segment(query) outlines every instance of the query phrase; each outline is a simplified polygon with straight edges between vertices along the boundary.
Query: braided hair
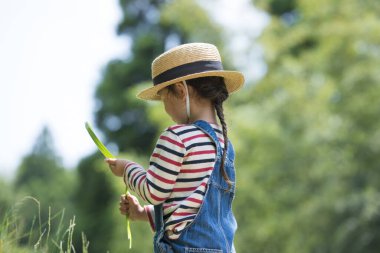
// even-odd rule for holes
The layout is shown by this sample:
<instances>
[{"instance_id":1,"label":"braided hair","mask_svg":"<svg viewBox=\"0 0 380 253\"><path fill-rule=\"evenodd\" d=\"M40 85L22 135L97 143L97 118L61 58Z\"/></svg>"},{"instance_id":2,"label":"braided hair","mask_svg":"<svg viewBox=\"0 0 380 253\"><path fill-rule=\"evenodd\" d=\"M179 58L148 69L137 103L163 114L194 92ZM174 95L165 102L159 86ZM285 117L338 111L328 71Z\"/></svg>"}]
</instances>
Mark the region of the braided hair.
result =
<instances>
[{"instance_id":1,"label":"braided hair","mask_svg":"<svg viewBox=\"0 0 380 253\"><path fill-rule=\"evenodd\" d=\"M229 178L224 168L225 161L226 159L228 146L227 125L224 117L223 102L227 99L229 95L226 87L224 81L223 77L211 76L203 77L186 80L187 85L191 86L201 98L208 99L213 103L217 115L222 126L223 135L224 139L224 147L221 165L220 167L221 173L229 188L232 186L232 182ZM172 85L168 86L169 92L175 93L175 89Z\"/></svg>"}]
</instances>

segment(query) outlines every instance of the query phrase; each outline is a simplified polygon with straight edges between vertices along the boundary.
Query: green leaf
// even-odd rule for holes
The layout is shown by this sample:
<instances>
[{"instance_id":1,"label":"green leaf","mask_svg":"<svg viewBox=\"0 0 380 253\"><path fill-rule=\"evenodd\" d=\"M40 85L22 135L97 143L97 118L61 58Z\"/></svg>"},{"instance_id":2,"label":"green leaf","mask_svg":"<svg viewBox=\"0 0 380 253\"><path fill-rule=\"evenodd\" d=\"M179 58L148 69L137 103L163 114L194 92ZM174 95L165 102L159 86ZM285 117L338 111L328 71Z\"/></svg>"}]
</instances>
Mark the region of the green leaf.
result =
<instances>
[{"instance_id":1,"label":"green leaf","mask_svg":"<svg viewBox=\"0 0 380 253\"><path fill-rule=\"evenodd\" d=\"M94 142L98 148L101 153L107 158L115 158L111 153L105 146L98 138L93 131L89 123L87 121L85 124L86 129Z\"/></svg>"}]
</instances>

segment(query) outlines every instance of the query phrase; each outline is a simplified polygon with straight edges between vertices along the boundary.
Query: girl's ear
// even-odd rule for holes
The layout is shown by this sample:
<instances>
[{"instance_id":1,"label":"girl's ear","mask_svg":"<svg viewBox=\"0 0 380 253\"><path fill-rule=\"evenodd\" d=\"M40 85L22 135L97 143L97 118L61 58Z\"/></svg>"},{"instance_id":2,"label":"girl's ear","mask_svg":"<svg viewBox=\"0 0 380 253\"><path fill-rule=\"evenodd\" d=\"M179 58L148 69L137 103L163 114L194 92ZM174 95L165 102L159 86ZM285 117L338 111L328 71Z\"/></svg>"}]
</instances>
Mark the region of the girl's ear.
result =
<instances>
[{"instance_id":1,"label":"girl's ear","mask_svg":"<svg viewBox=\"0 0 380 253\"><path fill-rule=\"evenodd\" d=\"M175 87L176 93L179 99L184 100L186 99L186 90L184 84L181 82L177 83L176 82Z\"/></svg>"}]
</instances>

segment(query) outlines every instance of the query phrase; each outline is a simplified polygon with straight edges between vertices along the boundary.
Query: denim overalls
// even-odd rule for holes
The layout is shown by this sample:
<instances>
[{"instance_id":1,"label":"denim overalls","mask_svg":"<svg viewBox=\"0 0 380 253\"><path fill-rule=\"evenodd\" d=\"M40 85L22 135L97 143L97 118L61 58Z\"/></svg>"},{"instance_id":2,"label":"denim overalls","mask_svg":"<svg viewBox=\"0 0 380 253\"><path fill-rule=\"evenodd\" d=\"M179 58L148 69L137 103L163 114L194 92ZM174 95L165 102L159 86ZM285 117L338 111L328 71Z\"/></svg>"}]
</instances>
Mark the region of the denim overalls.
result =
<instances>
[{"instance_id":1,"label":"denim overalls","mask_svg":"<svg viewBox=\"0 0 380 253\"><path fill-rule=\"evenodd\" d=\"M156 233L154 237L154 253L165 253L182 252L191 253L195 252L220 253L228 253L235 252L233 241L235 232L237 228L237 224L231 208L232 201L234 197L235 185L233 184L229 190L227 185L220 171L220 165L222 158L223 151L216 134L211 126L206 121L197 121L193 124L202 131L210 136L216 146L217 153L215 166L208 181L205 195L199 211L193 222L184 229L178 239L172 240L166 237L163 219L163 205L161 204L154 207L155 213L155 221ZM234 159L234 152L231 143L229 143L227 156L225 163L225 170L232 182L235 182Z\"/></svg>"}]
</instances>

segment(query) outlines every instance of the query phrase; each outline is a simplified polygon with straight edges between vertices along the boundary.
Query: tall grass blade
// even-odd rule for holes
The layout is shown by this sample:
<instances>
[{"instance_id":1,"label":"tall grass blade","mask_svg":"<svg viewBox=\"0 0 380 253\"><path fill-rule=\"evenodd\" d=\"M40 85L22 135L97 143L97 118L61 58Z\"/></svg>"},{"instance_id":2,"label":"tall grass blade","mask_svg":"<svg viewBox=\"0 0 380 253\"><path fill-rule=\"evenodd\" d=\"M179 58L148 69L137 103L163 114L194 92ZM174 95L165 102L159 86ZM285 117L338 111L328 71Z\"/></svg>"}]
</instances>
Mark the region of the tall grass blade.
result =
<instances>
[{"instance_id":1,"label":"tall grass blade","mask_svg":"<svg viewBox=\"0 0 380 253\"><path fill-rule=\"evenodd\" d=\"M88 241L84 233L82 231L82 252L84 253L88 253L89 242Z\"/></svg>"}]
</instances>

